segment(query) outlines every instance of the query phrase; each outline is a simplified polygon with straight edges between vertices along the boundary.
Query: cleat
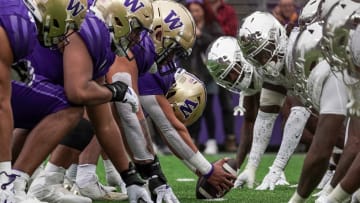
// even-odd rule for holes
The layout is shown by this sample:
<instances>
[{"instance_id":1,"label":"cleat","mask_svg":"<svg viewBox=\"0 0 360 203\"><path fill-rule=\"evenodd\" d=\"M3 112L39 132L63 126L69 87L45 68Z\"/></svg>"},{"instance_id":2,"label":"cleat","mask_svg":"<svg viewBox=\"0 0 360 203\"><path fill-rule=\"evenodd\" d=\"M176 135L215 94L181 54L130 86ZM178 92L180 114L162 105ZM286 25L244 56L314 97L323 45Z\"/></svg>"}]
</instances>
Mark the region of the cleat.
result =
<instances>
[{"instance_id":1,"label":"cleat","mask_svg":"<svg viewBox=\"0 0 360 203\"><path fill-rule=\"evenodd\" d=\"M91 198L93 200L112 200L116 201L127 200L128 198L127 194L116 192L111 192L106 190L104 186L100 183L99 182L97 176L95 176L96 181L92 181L84 187L79 187L76 183L74 184L72 189L70 190L75 194L80 194L83 196Z\"/></svg>"},{"instance_id":2,"label":"cleat","mask_svg":"<svg viewBox=\"0 0 360 203\"><path fill-rule=\"evenodd\" d=\"M57 172L44 172L37 177L33 182L29 189L28 193L38 198L39 200L54 203L91 203L92 201L91 199L83 196L75 195L63 187L64 174Z\"/></svg>"}]
</instances>

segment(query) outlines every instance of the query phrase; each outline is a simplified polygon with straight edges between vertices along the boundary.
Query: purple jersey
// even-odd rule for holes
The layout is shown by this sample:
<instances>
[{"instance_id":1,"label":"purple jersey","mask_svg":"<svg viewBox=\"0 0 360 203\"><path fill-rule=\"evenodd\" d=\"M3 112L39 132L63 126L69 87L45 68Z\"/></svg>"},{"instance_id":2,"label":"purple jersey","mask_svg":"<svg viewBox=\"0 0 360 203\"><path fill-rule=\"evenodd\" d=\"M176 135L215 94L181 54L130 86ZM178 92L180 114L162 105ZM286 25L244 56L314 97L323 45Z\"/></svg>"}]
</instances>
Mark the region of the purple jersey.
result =
<instances>
[{"instance_id":1,"label":"purple jersey","mask_svg":"<svg viewBox=\"0 0 360 203\"><path fill-rule=\"evenodd\" d=\"M140 36L142 40L137 44L132 47L131 50L137 63L138 71L139 76L146 74L151 67L155 62L155 55L156 57L155 48L151 38L148 33L149 32L143 31Z\"/></svg>"},{"instance_id":2,"label":"purple jersey","mask_svg":"<svg viewBox=\"0 0 360 203\"><path fill-rule=\"evenodd\" d=\"M91 79L96 79L105 75L108 71L110 67L113 63L115 59L115 54L111 50L111 46L110 35L108 30L105 24L93 14L89 12L86 17L78 33L83 40L85 44L92 59L93 67L93 78ZM61 52L57 50L52 50L44 48L39 44L37 44L34 53L30 56L28 58L34 66L35 73L40 74L50 79L55 83L59 84L63 84L63 61Z\"/></svg>"},{"instance_id":3,"label":"purple jersey","mask_svg":"<svg viewBox=\"0 0 360 203\"><path fill-rule=\"evenodd\" d=\"M46 116L69 107L71 107L65 95L64 88L60 85L53 84L50 80L40 75L36 75L31 86L18 82L12 80L12 93L11 102L13 111L14 121L14 126L17 128L31 129L37 124Z\"/></svg>"},{"instance_id":4,"label":"purple jersey","mask_svg":"<svg viewBox=\"0 0 360 203\"><path fill-rule=\"evenodd\" d=\"M10 43L14 58L14 63L31 53L35 44L37 40L37 31L35 23L33 18L24 4L22 0L0 0L0 25L5 31L10 42Z\"/></svg>"},{"instance_id":5,"label":"purple jersey","mask_svg":"<svg viewBox=\"0 0 360 203\"><path fill-rule=\"evenodd\" d=\"M105 75L108 71L110 67L113 63L115 59L115 55L111 49L111 40L109 31L106 25L98 18L92 13L88 12L87 16L82 24L80 29L79 34L85 43L92 59L94 69L93 72L93 79L95 79Z\"/></svg>"},{"instance_id":6,"label":"purple jersey","mask_svg":"<svg viewBox=\"0 0 360 203\"><path fill-rule=\"evenodd\" d=\"M152 73L147 73L141 76L139 76L138 83L139 94L142 95L165 95L173 84L175 83L174 74L176 73L173 73L162 76L157 72L158 73L150 74Z\"/></svg>"}]
</instances>

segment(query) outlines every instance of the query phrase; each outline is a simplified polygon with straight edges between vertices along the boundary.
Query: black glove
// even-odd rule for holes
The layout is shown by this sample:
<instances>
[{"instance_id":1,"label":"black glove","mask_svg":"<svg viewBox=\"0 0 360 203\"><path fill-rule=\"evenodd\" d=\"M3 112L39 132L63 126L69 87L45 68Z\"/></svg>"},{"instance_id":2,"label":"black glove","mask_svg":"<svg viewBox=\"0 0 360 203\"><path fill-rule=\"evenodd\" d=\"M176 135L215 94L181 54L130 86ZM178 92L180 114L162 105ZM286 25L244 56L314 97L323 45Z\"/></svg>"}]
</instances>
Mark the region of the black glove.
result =
<instances>
[{"instance_id":1,"label":"black glove","mask_svg":"<svg viewBox=\"0 0 360 203\"><path fill-rule=\"evenodd\" d=\"M139 174L136 170L133 164L130 161L129 165L129 169L120 173L121 178L122 178L126 185L126 187L128 187L132 185L136 185L143 186L146 182L141 178Z\"/></svg>"},{"instance_id":2,"label":"black glove","mask_svg":"<svg viewBox=\"0 0 360 203\"><path fill-rule=\"evenodd\" d=\"M160 163L157 156L155 156L155 158L153 162L146 164L135 164L137 169L142 177L142 178L150 180L149 181L149 188L151 195L153 201L156 200L156 193L154 190L159 186L167 184L167 180L163 172L162 171Z\"/></svg>"},{"instance_id":3,"label":"black glove","mask_svg":"<svg viewBox=\"0 0 360 203\"><path fill-rule=\"evenodd\" d=\"M104 86L108 88L112 93L112 100L110 101L118 101L123 102L125 95L128 90L128 85L123 82L119 81L117 81L111 84L105 84Z\"/></svg>"}]
</instances>

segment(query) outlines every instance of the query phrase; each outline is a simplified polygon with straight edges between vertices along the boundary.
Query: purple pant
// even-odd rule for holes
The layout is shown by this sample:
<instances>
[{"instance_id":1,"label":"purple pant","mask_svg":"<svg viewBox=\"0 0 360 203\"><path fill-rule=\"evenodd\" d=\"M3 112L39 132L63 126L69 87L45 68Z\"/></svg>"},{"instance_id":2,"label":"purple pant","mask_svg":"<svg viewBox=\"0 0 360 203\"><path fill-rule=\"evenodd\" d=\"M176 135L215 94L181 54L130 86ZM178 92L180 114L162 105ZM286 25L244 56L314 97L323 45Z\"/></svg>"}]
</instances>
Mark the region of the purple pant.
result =
<instances>
[{"instance_id":1,"label":"purple pant","mask_svg":"<svg viewBox=\"0 0 360 203\"><path fill-rule=\"evenodd\" d=\"M45 117L48 115L56 112L62 110L71 106L65 95L64 89L62 86L51 83L48 79L40 75L36 75L32 85L30 87L20 82L12 81L12 95L11 102L13 111L14 119L14 124L15 128L31 129Z\"/></svg>"}]
</instances>

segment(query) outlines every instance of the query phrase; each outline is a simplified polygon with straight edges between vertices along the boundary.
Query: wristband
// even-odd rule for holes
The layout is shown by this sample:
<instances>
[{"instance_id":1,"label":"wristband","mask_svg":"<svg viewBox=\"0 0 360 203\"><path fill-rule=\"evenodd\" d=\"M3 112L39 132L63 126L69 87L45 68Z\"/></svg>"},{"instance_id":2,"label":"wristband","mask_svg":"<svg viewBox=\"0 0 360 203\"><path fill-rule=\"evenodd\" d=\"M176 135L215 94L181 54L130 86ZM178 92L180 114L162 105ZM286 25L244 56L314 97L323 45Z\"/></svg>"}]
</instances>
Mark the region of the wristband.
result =
<instances>
[{"instance_id":1,"label":"wristband","mask_svg":"<svg viewBox=\"0 0 360 203\"><path fill-rule=\"evenodd\" d=\"M207 174L203 175L207 180L213 173L214 171L214 166L215 165L211 164L211 169Z\"/></svg>"},{"instance_id":2,"label":"wristband","mask_svg":"<svg viewBox=\"0 0 360 203\"><path fill-rule=\"evenodd\" d=\"M207 174L211 171L213 167L211 163L210 163L199 151L193 155L188 161L191 165L195 167L202 175Z\"/></svg>"}]
</instances>

